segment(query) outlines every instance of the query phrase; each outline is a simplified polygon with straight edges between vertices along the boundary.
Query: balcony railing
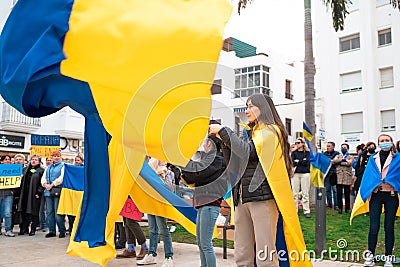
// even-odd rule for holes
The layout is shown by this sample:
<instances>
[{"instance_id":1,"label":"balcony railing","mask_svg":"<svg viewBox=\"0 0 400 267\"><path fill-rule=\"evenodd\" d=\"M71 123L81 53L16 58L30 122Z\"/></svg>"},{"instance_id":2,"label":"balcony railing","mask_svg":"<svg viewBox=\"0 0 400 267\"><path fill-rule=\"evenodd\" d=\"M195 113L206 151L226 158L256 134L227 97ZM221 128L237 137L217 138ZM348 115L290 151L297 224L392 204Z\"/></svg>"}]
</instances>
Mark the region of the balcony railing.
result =
<instances>
[{"instance_id":1,"label":"balcony railing","mask_svg":"<svg viewBox=\"0 0 400 267\"><path fill-rule=\"evenodd\" d=\"M26 127L26 126L30 126L34 128L38 128L41 126L41 122L40 118L32 118L24 115L8 104L4 102L2 104L2 110L1 123L4 129L4 125L10 125Z\"/></svg>"}]
</instances>

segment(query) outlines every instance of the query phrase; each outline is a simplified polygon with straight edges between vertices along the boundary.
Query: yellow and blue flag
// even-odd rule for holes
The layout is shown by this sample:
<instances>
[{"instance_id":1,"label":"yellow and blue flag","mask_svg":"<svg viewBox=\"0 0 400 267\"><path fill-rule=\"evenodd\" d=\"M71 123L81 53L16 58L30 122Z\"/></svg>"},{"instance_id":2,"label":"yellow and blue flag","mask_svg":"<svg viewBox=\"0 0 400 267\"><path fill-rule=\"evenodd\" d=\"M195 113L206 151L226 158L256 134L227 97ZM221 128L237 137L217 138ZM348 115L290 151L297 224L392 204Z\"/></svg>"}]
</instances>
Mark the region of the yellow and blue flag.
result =
<instances>
[{"instance_id":1,"label":"yellow and blue flag","mask_svg":"<svg viewBox=\"0 0 400 267\"><path fill-rule=\"evenodd\" d=\"M393 157L388 170L386 177L382 180L381 172L378 167L374 159L380 155L375 153L369 159L365 170L363 176L358 194L356 198L355 202L350 219L350 224L355 216L365 213L369 212L369 199L374 189L384 182L389 184L394 187L396 192L400 192L400 181L399 177L400 169L400 154L396 153ZM397 216L400 216L400 206L397 211Z\"/></svg>"},{"instance_id":2,"label":"yellow and blue flag","mask_svg":"<svg viewBox=\"0 0 400 267\"><path fill-rule=\"evenodd\" d=\"M76 219L77 227L67 253L104 265L116 254L114 247L114 223L129 193L141 211L174 218L193 232L193 219L190 214L182 215L188 210L185 205L178 209L173 201L158 191L163 189L149 183L141 174L145 155L150 155L164 161L184 166L194 152L207 131L211 105L211 88L222 43L223 30L233 8L227 0L179 0L175 1L161 0L144 1L138 0L117 1L99 0L21 0L16 3L0 35L0 93L5 100L20 112L31 117L40 117L48 115L68 106L85 117L85 148L84 187L81 206ZM150 201L146 204L140 197Z\"/></svg>"},{"instance_id":3,"label":"yellow and blue flag","mask_svg":"<svg viewBox=\"0 0 400 267\"><path fill-rule=\"evenodd\" d=\"M57 212L59 214L64 214L68 215L77 216L82 200L84 192L84 181L85 177L84 172L84 166L76 166L68 164L64 164L64 175L62 187L63 187L61 195Z\"/></svg>"},{"instance_id":4,"label":"yellow and blue flag","mask_svg":"<svg viewBox=\"0 0 400 267\"><path fill-rule=\"evenodd\" d=\"M313 152L311 148L310 142L313 140L314 136L310 129L308 127L304 121L303 124L303 135L305 139L305 141L310 151L310 184L315 187L323 187L323 182L325 177L328 172L331 165L330 159L323 154L319 152L318 151L315 155Z\"/></svg>"},{"instance_id":5,"label":"yellow and blue flag","mask_svg":"<svg viewBox=\"0 0 400 267\"><path fill-rule=\"evenodd\" d=\"M304 121L303 124L303 136L305 139L306 140L309 142L311 142L314 137L313 133L311 131L308 127Z\"/></svg>"},{"instance_id":6,"label":"yellow and blue flag","mask_svg":"<svg viewBox=\"0 0 400 267\"><path fill-rule=\"evenodd\" d=\"M315 187L323 187L323 181L331 166L331 161L328 157L323 154L319 152L315 153L317 154L311 154L310 159L310 184Z\"/></svg>"}]
</instances>

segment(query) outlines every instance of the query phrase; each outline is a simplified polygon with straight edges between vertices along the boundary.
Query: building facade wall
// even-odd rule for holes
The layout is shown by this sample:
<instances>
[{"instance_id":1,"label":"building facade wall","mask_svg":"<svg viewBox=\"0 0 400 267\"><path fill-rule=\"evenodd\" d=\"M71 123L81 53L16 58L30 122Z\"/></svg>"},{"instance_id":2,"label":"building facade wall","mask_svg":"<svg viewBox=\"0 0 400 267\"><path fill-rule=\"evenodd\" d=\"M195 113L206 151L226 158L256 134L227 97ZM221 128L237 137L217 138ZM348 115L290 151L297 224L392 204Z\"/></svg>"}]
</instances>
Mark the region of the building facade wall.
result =
<instances>
[{"instance_id":1,"label":"building facade wall","mask_svg":"<svg viewBox=\"0 0 400 267\"><path fill-rule=\"evenodd\" d=\"M284 124L286 119L290 119L292 122L290 142L294 142L296 138L296 132L302 132L302 123L304 120L304 91L303 64L299 62L291 64L287 64L278 56L270 54L267 57L265 54L242 58L236 57L234 52L226 52L222 51L220 56L216 73L215 80L222 79L222 93L211 96L213 100L212 119L221 120L222 124L237 130L237 122L239 121L247 123L247 118L244 112L246 105L247 97L233 98L233 94L235 87L235 69L259 65L263 65L269 67L270 87L272 94L272 98L276 106L280 116ZM289 79L292 83L292 89L293 99L287 99L285 96L285 81ZM242 112L233 112L238 109ZM243 129L239 128L239 133Z\"/></svg>"},{"instance_id":2,"label":"building facade wall","mask_svg":"<svg viewBox=\"0 0 400 267\"><path fill-rule=\"evenodd\" d=\"M398 74L400 69L400 58L396 53L400 48L400 12L392 8L388 1L376 0L372 1L354 1L355 6L345 20L345 30L336 33L333 29L331 15L322 5L314 5L314 47L316 62L316 86L317 98L324 104L317 107L317 115L322 116L317 127L325 132L326 140L332 140L341 143L347 141L352 146L351 150L354 151L356 145L362 142L377 141L377 137L380 133L384 132L390 135L397 141L400 137L398 130L400 119L399 107L400 87L400 78ZM343 82L340 75L361 71L361 90L349 92L341 92ZM362 130L353 132L347 132L343 129L342 114L348 114L362 111ZM340 53L340 39L354 34L359 34L360 40L360 48ZM381 111L395 110L395 129L383 130ZM393 86L386 88L381 88L381 76L380 69L393 67ZM392 40L391 44L378 46L378 31L390 28Z\"/></svg>"}]
</instances>

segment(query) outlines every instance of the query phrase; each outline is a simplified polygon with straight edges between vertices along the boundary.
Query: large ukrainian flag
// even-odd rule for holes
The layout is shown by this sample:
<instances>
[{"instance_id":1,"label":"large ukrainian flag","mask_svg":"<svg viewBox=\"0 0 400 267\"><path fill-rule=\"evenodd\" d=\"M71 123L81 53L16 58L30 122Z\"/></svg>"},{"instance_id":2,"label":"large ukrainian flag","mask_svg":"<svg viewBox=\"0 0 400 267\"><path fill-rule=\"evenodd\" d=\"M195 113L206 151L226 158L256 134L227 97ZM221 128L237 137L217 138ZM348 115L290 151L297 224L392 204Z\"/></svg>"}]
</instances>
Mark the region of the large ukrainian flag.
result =
<instances>
[{"instance_id":1,"label":"large ukrainian flag","mask_svg":"<svg viewBox=\"0 0 400 267\"><path fill-rule=\"evenodd\" d=\"M68 106L85 116L85 160L84 193L73 242L70 243L69 253L103 265L115 256L113 240L114 224L129 192L139 208L146 212L176 218L193 231L193 221L185 208L179 210L164 197L158 197L158 191L140 176L145 154L184 166L206 133L211 106L210 88L213 81L216 64L222 45L223 29L232 9L227 0L153 0L149 1L133 0L116 1L102 0L19 0L13 9L0 36L0 93L7 102L24 114L33 117L46 116ZM141 204L141 197L147 197L150 203Z\"/></svg>"},{"instance_id":2,"label":"large ukrainian flag","mask_svg":"<svg viewBox=\"0 0 400 267\"><path fill-rule=\"evenodd\" d=\"M394 187L397 192L400 192L400 153L395 153L392 159L386 176L384 180L382 180L381 172L376 164L375 159L380 156L378 153L374 153L369 159L365 170L363 176L358 195L357 195L350 219L350 224L355 216L365 213L369 212L369 199L374 189L384 182L389 184ZM400 216L400 206L397 211L397 216Z\"/></svg>"}]
</instances>

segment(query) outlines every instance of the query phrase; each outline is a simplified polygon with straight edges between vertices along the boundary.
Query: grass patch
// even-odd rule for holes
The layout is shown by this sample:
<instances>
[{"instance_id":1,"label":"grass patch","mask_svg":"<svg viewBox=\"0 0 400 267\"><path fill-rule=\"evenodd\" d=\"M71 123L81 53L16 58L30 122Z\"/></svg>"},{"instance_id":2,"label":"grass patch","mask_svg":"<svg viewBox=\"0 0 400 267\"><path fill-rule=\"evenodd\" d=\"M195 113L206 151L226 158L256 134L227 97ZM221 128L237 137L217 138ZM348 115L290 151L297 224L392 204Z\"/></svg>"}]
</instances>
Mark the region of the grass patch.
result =
<instances>
[{"instance_id":1,"label":"grass patch","mask_svg":"<svg viewBox=\"0 0 400 267\"><path fill-rule=\"evenodd\" d=\"M349 224L350 214L338 214L336 210L327 209L326 214L326 249L337 250L339 251L331 254L340 256L340 251L342 251L343 259L344 261L346 251L358 250L361 259L357 262L363 262L363 258L362 253L367 250L369 225L369 217L362 215L355 217L351 226ZM308 219L304 217L300 209L299 217L306 245L308 250L315 250L315 211L311 212L312 219ZM177 224L175 232L171 234L173 242L196 244L196 237L185 230L181 225ZM383 226L384 224L383 215L381 217L381 228L379 233L378 242L376 250L376 254L384 254L384 231ZM395 239L396 241L393 255L400 256L400 245L395 246L400 243L400 230L397 226L399 222L395 221ZM347 241L347 247L340 249L338 248L337 243L341 238ZM222 247L222 239L213 239L213 243L215 247ZM228 248L234 248L234 241L228 241ZM148 238L149 235L147 227L142 227L142 228ZM326 255L325 259L329 259Z\"/></svg>"}]
</instances>

